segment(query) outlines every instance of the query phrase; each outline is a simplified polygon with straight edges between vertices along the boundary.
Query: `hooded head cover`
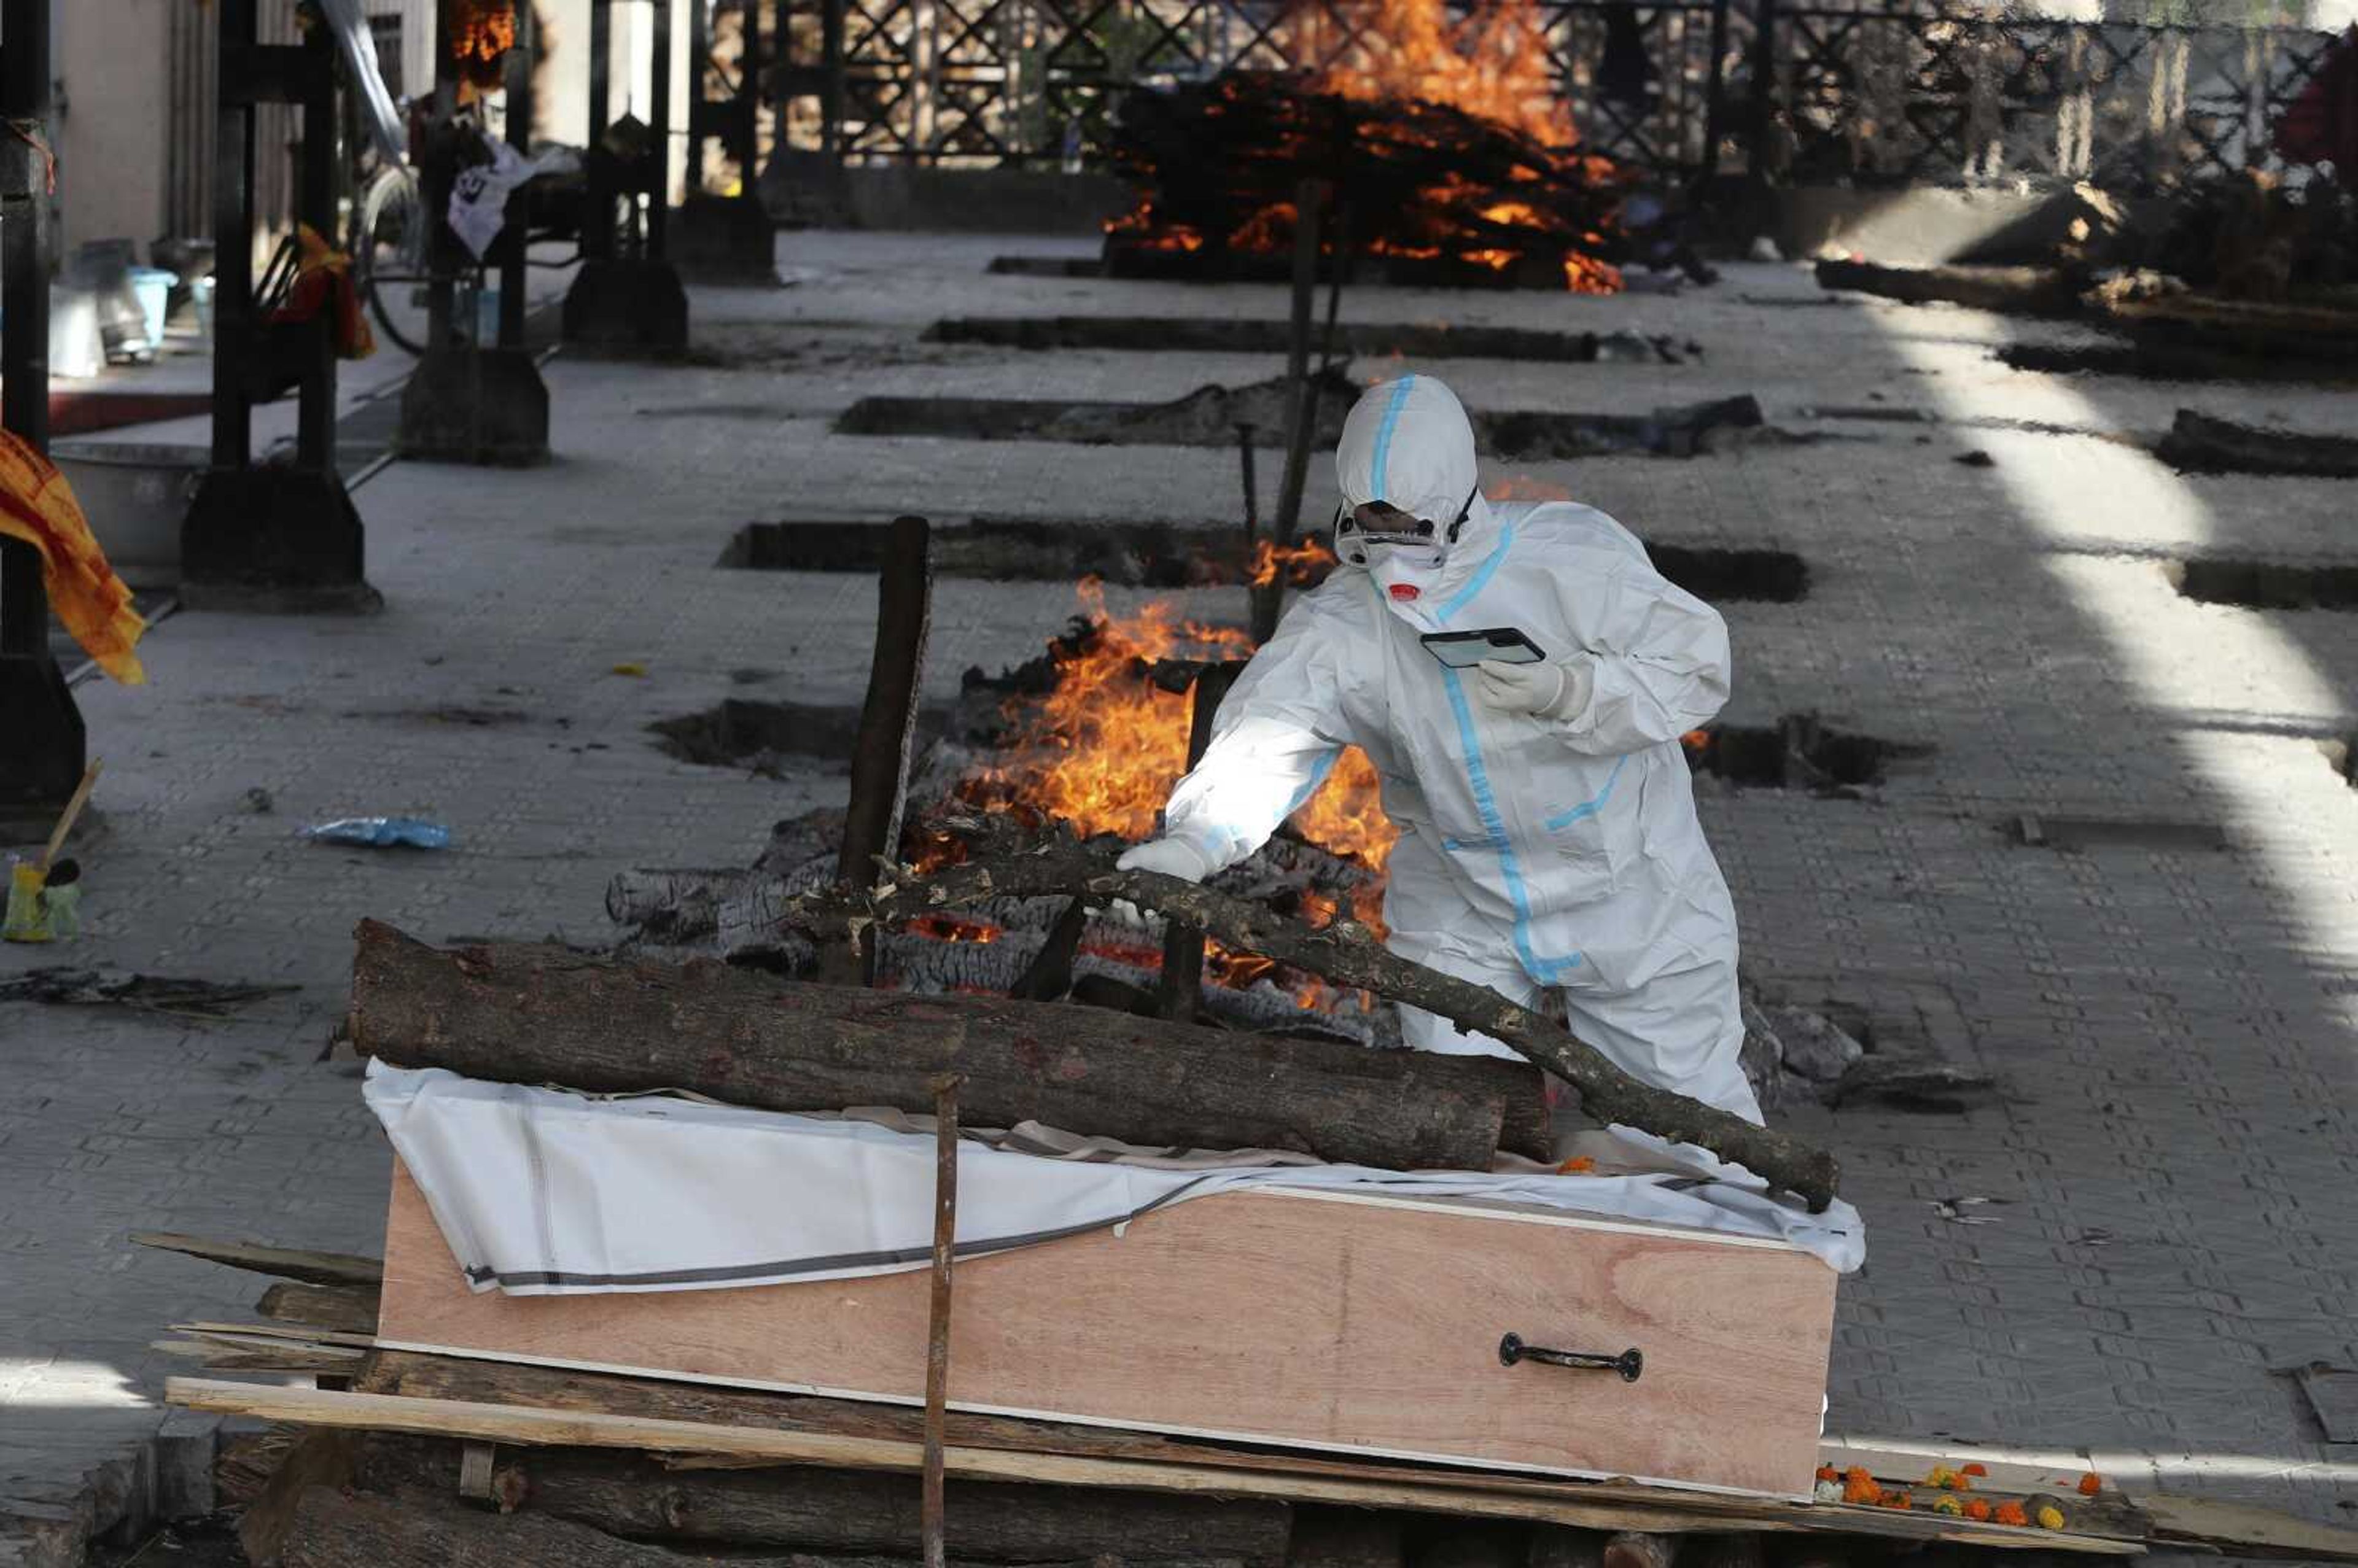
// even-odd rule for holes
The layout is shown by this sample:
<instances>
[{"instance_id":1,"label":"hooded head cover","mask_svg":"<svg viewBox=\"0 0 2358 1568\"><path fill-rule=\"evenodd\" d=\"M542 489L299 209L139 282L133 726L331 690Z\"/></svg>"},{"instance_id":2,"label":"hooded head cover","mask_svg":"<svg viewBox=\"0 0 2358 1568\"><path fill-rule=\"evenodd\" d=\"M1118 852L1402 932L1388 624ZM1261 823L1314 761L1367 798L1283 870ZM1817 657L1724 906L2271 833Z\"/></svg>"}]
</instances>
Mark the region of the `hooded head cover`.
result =
<instances>
[{"instance_id":1,"label":"hooded head cover","mask_svg":"<svg viewBox=\"0 0 2358 1568\"><path fill-rule=\"evenodd\" d=\"M1336 456L1337 483L1348 508L1378 501L1434 524L1438 538L1455 522L1477 482L1476 444L1469 419L1456 396L1443 382L1429 376L1409 375L1374 386L1362 395L1347 416Z\"/></svg>"}]
</instances>

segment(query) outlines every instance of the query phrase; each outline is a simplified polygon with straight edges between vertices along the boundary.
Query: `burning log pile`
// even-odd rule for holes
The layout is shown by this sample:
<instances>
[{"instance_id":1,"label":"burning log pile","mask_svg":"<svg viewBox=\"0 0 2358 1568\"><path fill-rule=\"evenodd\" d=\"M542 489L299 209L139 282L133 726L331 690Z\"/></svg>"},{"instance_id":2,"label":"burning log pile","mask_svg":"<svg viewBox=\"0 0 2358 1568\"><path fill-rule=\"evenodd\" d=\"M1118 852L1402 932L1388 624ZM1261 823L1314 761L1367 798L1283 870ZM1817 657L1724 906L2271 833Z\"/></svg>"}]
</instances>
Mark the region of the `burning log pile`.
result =
<instances>
[{"instance_id":1,"label":"burning log pile","mask_svg":"<svg viewBox=\"0 0 2358 1568\"><path fill-rule=\"evenodd\" d=\"M1126 99L1112 158L1140 191L1133 211L1109 225L1104 257L1109 276L1271 279L1284 276L1293 244L1296 189L1305 179L1327 182L1342 219L1334 252L1402 285L1562 288L1596 294L1618 292L1624 243L1617 218L1628 181L1608 160L1547 141L1499 120L1426 99L1347 96L1270 75L1234 74L1163 92L1135 92Z\"/></svg>"}]
</instances>

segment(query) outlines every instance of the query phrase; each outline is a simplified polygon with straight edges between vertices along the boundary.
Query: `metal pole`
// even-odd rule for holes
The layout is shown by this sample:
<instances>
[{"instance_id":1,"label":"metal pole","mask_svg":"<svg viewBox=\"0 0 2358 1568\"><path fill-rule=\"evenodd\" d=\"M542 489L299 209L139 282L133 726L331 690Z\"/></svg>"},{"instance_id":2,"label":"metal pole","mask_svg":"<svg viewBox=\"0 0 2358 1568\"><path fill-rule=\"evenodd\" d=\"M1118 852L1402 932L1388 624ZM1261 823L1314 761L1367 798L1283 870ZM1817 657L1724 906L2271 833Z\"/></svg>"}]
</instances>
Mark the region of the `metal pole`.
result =
<instances>
[{"instance_id":1,"label":"metal pole","mask_svg":"<svg viewBox=\"0 0 2358 1568\"><path fill-rule=\"evenodd\" d=\"M215 243L213 468L243 470L250 462L252 418L243 377L252 360L254 348L252 171L254 167L254 116L250 106L236 102L235 83L249 74L245 54L257 41L257 0L220 0L216 87L218 104L213 198Z\"/></svg>"},{"instance_id":2,"label":"metal pole","mask_svg":"<svg viewBox=\"0 0 2358 1568\"><path fill-rule=\"evenodd\" d=\"M646 256L658 263L667 258L666 235L669 204L672 109L672 16L675 0L654 0L650 113L654 157L648 214Z\"/></svg>"},{"instance_id":3,"label":"metal pole","mask_svg":"<svg viewBox=\"0 0 2358 1568\"><path fill-rule=\"evenodd\" d=\"M0 118L6 120L5 151L0 157L0 424L38 451L47 452L49 373L48 240L50 231L51 0L6 0L0 14ZM71 795L85 768L86 732L70 688L48 648L49 612L38 551L19 541L0 538L0 804L50 809Z\"/></svg>"},{"instance_id":4,"label":"metal pole","mask_svg":"<svg viewBox=\"0 0 2358 1568\"><path fill-rule=\"evenodd\" d=\"M1721 142L1725 135L1725 80L1731 0L1714 0L1709 38L1710 60L1706 90L1704 146L1693 186L1693 196L1699 200L1706 195L1718 172Z\"/></svg>"},{"instance_id":5,"label":"metal pole","mask_svg":"<svg viewBox=\"0 0 2358 1568\"><path fill-rule=\"evenodd\" d=\"M524 348L526 308L529 206L528 185L514 189L508 198L502 258L498 345L509 349ZM507 143L528 157L535 109L532 78L538 61L535 7L527 0L517 6L517 39L506 61Z\"/></svg>"},{"instance_id":6,"label":"metal pole","mask_svg":"<svg viewBox=\"0 0 2358 1568\"><path fill-rule=\"evenodd\" d=\"M425 142L421 178L425 222L427 227L428 315L427 347L429 352L450 345L456 302L456 242L446 218L455 176L452 124L458 103L449 0L438 0L435 8L435 71L434 107Z\"/></svg>"},{"instance_id":7,"label":"metal pole","mask_svg":"<svg viewBox=\"0 0 2358 1568\"><path fill-rule=\"evenodd\" d=\"M590 211L583 217L581 244L586 259L611 259L615 250L614 194L604 177L608 163L600 148L610 126L611 13L610 0L590 0L590 95L587 142L590 150L588 188Z\"/></svg>"},{"instance_id":8,"label":"metal pole","mask_svg":"<svg viewBox=\"0 0 2358 1568\"><path fill-rule=\"evenodd\" d=\"M336 232L336 95L331 60L334 41L324 28L312 31L307 45L318 67L312 86L301 106L301 183L297 206L298 219L331 243ZM317 341L311 362L307 365L299 395L297 462L302 467L323 473L334 469L334 437L337 372L336 310L332 299L324 305L317 320Z\"/></svg>"},{"instance_id":9,"label":"metal pole","mask_svg":"<svg viewBox=\"0 0 2358 1568\"><path fill-rule=\"evenodd\" d=\"M0 49L0 114L12 132L5 157L5 203L0 203L0 315L5 315L5 331L0 334L0 424L37 449L47 451L49 427L49 284L46 251L49 225L48 162L38 148L46 146L50 106L49 0L8 0L0 20L5 27L5 47ZM0 539L0 655L47 659L49 611L38 552L22 542Z\"/></svg>"},{"instance_id":10,"label":"metal pole","mask_svg":"<svg viewBox=\"0 0 2358 1568\"><path fill-rule=\"evenodd\" d=\"M741 195L752 197L759 176L759 114L763 103L763 34L762 24L762 0L742 0L740 96L744 118L740 128L741 148L739 154Z\"/></svg>"},{"instance_id":11,"label":"metal pole","mask_svg":"<svg viewBox=\"0 0 2358 1568\"><path fill-rule=\"evenodd\" d=\"M831 157L839 157L842 151L841 129L847 101L845 55L846 0L820 0L822 10L823 86L822 91L822 151Z\"/></svg>"}]
</instances>

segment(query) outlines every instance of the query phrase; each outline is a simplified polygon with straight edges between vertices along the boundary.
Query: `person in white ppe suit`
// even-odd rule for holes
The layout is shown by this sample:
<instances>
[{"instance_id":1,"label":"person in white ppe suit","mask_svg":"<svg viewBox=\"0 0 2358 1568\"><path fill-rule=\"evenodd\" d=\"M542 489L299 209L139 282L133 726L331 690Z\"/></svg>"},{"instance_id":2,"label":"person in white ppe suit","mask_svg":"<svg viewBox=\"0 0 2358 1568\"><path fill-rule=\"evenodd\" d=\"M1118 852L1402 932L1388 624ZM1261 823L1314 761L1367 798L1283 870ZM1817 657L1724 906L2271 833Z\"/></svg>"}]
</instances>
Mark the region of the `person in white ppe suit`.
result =
<instances>
[{"instance_id":1,"label":"person in white ppe suit","mask_svg":"<svg viewBox=\"0 0 2358 1568\"><path fill-rule=\"evenodd\" d=\"M1294 606L1222 702L1208 751L1169 797L1161 838L1128 849L1119 864L1197 881L1249 855L1316 789L1344 745L1362 747L1380 775L1383 808L1398 828L1384 908L1392 951L1528 1005L1559 990L1575 1033L1635 1076L1759 1122L1758 1105L1741 1071L1736 930L1730 894L1697 821L1681 737L1714 716L1729 696L1729 641L1717 613L1658 574L1638 540L1605 514L1580 504L1490 505L1478 492L1474 433L1458 398L1439 380L1412 374L1370 389L1349 414L1335 460L1344 503L1335 535L1342 567ZM1537 662L1449 667L1419 641L1426 633L1517 630L1543 655ZM1506 1045L1403 1007L1405 1040L1425 1051L1512 1055Z\"/></svg>"}]
</instances>

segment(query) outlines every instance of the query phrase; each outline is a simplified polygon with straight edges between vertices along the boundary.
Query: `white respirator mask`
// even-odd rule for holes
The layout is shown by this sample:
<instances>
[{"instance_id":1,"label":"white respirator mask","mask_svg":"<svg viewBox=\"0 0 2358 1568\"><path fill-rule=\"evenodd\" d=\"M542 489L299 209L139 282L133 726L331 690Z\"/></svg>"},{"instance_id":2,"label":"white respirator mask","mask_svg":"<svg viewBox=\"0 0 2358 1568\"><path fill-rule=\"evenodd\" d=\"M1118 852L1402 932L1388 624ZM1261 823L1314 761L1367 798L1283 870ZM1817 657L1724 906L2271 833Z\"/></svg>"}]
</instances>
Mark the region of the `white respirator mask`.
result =
<instances>
[{"instance_id":1,"label":"white respirator mask","mask_svg":"<svg viewBox=\"0 0 2358 1568\"><path fill-rule=\"evenodd\" d=\"M1417 602L1437 579L1470 513L1471 493L1445 531L1429 520L1401 514L1397 526L1372 528L1362 523L1347 502L1339 506L1332 527L1335 553L1345 563L1368 570L1390 600L1405 603Z\"/></svg>"}]
</instances>

